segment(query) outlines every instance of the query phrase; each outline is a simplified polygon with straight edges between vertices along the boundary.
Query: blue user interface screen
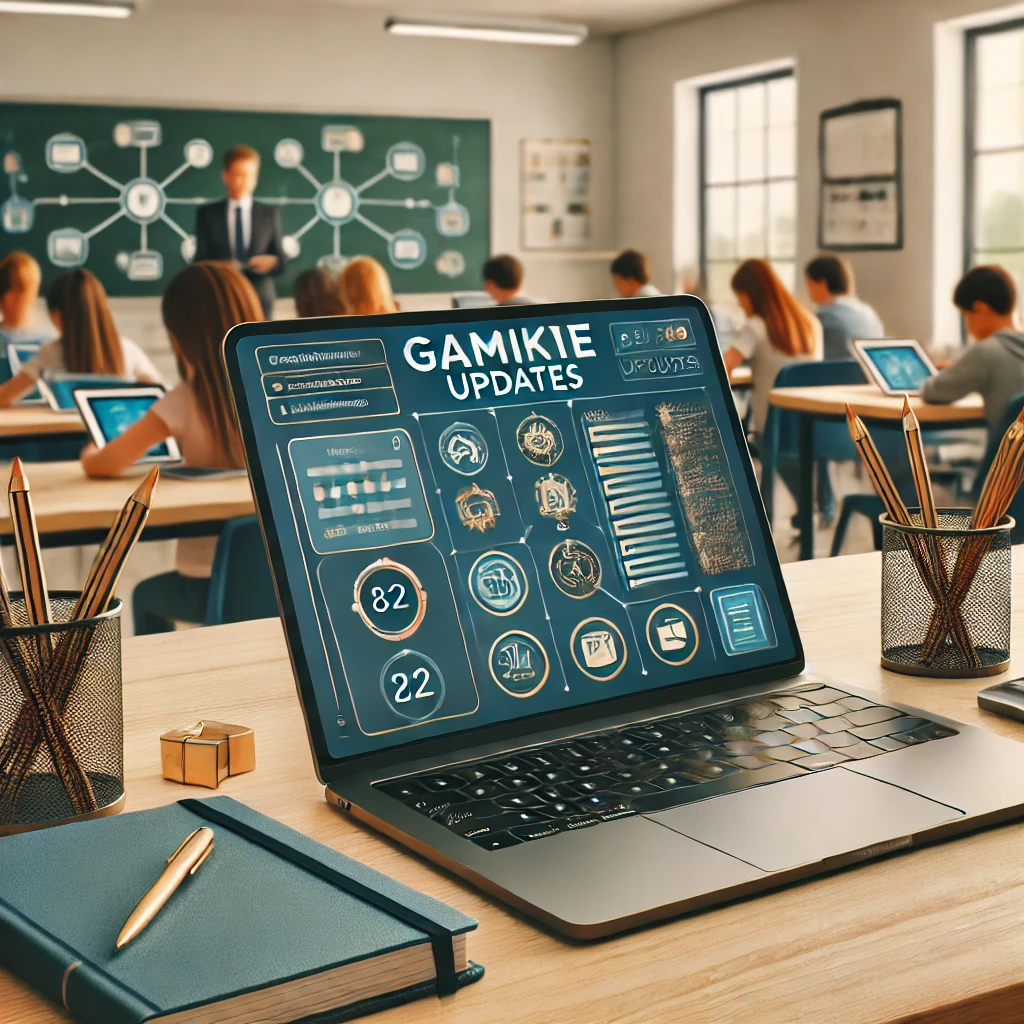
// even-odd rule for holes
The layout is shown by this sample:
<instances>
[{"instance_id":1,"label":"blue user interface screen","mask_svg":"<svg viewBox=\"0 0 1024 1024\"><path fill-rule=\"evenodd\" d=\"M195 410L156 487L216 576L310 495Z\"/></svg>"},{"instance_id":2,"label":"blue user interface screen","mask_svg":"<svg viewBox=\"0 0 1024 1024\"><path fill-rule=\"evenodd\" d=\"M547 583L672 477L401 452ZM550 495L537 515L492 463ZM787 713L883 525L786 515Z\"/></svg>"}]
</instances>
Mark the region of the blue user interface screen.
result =
<instances>
[{"instance_id":1,"label":"blue user interface screen","mask_svg":"<svg viewBox=\"0 0 1024 1024\"><path fill-rule=\"evenodd\" d=\"M124 388L129 382L121 378L107 377L100 375L84 375L80 377L69 377L47 378L46 382L52 393L59 409L64 410L73 410L77 408L74 394L75 388L88 388L92 389L108 387L117 387Z\"/></svg>"},{"instance_id":2,"label":"blue user interface screen","mask_svg":"<svg viewBox=\"0 0 1024 1024\"><path fill-rule=\"evenodd\" d=\"M708 337L696 309L599 310L555 317L538 305L520 318L396 326L243 336L236 341L237 377L252 426L250 461L260 464L265 483L261 512L280 543L301 641L329 751L337 759L439 735L792 660L795 651L739 448L730 419L732 398L719 387Z\"/></svg>"},{"instance_id":3,"label":"blue user interface screen","mask_svg":"<svg viewBox=\"0 0 1024 1024\"><path fill-rule=\"evenodd\" d=\"M894 391L918 391L926 380L932 375L932 371L916 349L910 346L893 346L891 347L868 347L863 350L866 357L875 367L889 388Z\"/></svg>"},{"instance_id":4,"label":"blue user interface screen","mask_svg":"<svg viewBox=\"0 0 1024 1024\"><path fill-rule=\"evenodd\" d=\"M106 443L110 442L123 433L146 414L157 399L155 395L140 396L93 397L88 400ZM165 443L160 443L147 451L147 457L169 457L169 451Z\"/></svg>"}]
</instances>

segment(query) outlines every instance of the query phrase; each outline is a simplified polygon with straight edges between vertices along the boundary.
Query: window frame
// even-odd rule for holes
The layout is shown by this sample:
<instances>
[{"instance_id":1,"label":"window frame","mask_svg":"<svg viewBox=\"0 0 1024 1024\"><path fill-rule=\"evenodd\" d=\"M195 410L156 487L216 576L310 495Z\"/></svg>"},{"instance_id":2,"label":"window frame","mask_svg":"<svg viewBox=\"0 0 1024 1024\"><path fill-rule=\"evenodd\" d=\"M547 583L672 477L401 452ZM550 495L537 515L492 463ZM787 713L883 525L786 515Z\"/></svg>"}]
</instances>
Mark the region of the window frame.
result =
<instances>
[{"instance_id":1,"label":"window frame","mask_svg":"<svg viewBox=\"0 0 1024 1024\"><path fill-rule=\"evenodd\" d=\"M715 82L701 87L698 92L699 165L698 176L699 200L698 204L699 258L700 278L705 291L709 286L707 243L707 193L709 186L707 179L707 149L706 98L712 93L737 89L756 84L763 84L783 78L796 78L796 70L793 65L759 73ZM740 185L760 182L767 189L772 182L793 180L794 184L798 184L798 163L794 154L794 172L792 176L772 178L768 174L768 142L770 126L766 108L765 127L765 177L748 182L733 181L727 185L737 191ZM771 261L768 251L769 233L771 229L769 218L766 214L764 228L764 259ZM791 262L796 263L797 257L795 252ZM731 262L726 260L716 260L712 262ZM735 261L742 262L738 254Z\"/></svg>"},{"instance_id":2,"label":"window frame","mask_svg":"<svg viewBox=\"0 0 1024 1024\"><path fill-rule=\"evenodd\" d=\"M975 111L977 95L977 42L980 37L1024 30L1024 17L968 29L964 33L964 166L963 188L964 206L963 245L963 272L967 272L973 264L973 255L975 251L975 189L976 181L975 166L978 155ZM999 255L1003 253L1019 253L1024 256L1024 244L1019 248L1000 250L984 250ZM985 152L1019 152L1024 154L1024 145Z\"/></svg>"}]
</instances>

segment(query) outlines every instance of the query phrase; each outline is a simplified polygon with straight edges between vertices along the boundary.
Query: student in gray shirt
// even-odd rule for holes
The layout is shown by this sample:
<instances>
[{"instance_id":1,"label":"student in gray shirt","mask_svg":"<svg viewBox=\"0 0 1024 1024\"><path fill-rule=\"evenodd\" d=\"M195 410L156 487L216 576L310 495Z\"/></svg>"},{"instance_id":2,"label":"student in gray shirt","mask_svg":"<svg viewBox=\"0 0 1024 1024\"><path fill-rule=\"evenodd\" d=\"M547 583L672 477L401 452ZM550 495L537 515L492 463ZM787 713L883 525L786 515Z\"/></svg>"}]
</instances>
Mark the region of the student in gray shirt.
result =
<instances>
[{"instance_id":1,"label":"student in gray shirt","mask_svg":"<svg viewBox=\"0 0 1024 1024\"><path fill-rule=\"evenodd\" d=\"M524 274L524 268L518 259L508 254L492 257L483 264L484 289L494 300L497 305L521 305L532 304L536 301L522 293Z\"/></svg>"},{"instance_id":2,"label":"student in gray shirt","mask_svg":"<svg viewBox=\"0 0 1024 1024\"><path fill-rule=\"evenodd\" d=\"M647 260L644 254L634 249L628 249L620 253L610 265L610 272L615 290L618 296L625 298L659 296L662 292L651 283Z\"/></svg>"},{"instance_id":3,"label":"student in gray shirt","mask_svg":"<svg viewBox=\"0 0 1024 1024\"><path fill-rule=\"evenodd\" d=\"M1024 391L1024 336L1015 325L1016 285L1010 273L998 264L973 267L960 281L954 290L953 301L961 312L966 330L975 340L952 365L926 381L920 392L926 403L949 404L971 393L980 393L984 402L984 414L991 430L999 429L1011 399Z\"/></svg>"},{"instance_id":4,"label":"student in gray shirt","mask_svg":"<svg viewBox=\"0 0 1024 1024\"><path fill-rule=\"evenodd\" d=\"M875 310L856 296L852 268L846 260L838 256L823 254L810 261L805 268L806 287L809 297L817 305L817 315L822 325L824 342L824 359L829 360L840 360L853 358L851 343L857 339L878 339L884 337L884 328Z\"/></svg>"}]
</instances>

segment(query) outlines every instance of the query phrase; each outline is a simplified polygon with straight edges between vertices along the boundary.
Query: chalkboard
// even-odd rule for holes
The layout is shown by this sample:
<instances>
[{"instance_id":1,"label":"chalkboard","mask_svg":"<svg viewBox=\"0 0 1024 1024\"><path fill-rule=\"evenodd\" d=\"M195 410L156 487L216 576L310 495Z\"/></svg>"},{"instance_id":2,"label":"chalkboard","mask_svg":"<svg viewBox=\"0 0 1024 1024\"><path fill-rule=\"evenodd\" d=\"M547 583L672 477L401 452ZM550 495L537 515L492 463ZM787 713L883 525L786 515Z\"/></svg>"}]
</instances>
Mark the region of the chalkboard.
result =
<instances>
[{"instance_id":1,"label":"chalkboard","mask_svg":"<svg viewBox=\"0 0 1024 1024\"><path fill-rule=\"evenodd\" d=\"M63 269L84 265L98 275L111 295L137 296L160 294L169 280L193 257L196 207L222 197L221 155L231 144L248 143L262 154L257 200L280 207L289 270L279 281L279 294L289 294L294 275L316 264L338 267L357 253L375 256L388 269L396 292L435 292L479 287L481 265L489 253L490 124L485 120L18 103L0 103L0 253L25 249L38 259L48 280Z\"/></svg>"}]
</instances>

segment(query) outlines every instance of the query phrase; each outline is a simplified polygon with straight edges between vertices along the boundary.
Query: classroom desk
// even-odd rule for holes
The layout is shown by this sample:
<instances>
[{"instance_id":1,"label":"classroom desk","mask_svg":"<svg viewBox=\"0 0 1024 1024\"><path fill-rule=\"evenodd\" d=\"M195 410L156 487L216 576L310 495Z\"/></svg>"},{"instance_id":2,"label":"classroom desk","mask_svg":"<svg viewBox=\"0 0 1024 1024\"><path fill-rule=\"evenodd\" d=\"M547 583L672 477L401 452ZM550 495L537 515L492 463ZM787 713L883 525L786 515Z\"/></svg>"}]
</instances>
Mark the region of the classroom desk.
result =
<instances>
[{"instance_id":1,"label":"classroom desk","mask_svg":"<svg viewBox=\"0 0 1024 1024\"><path fill-rule=\"evenodd\" d=\"M729 377L731 386L735 389L749 389L752 385L752 371L749 365L743 364L733 369Z\"/></svg>"},{"instance_id":2,"label":"classroom desk","mask_svg":"<svg viewBox=\"0 0 1024 1024\"><path fill-rule=\"evenodd\" d=\"M470 937L470 955L488 969L483 981L441 1001L429 998L372 1017L381 1024L644 1022L741 1024L846 1024L982 1021L997 1024L1020 1021L1024 984L1024 824L1012 824L896 856L594 944L566 942L329 807L314 773L281 632L276 622L262 621L126 640L124 647L125 757L128 811L208 793L162 780L158 738L161 731L205 717L253 726L257 735L257 770L225 781L218 790L475 917L481 925ZM980 711L974 694L993 680L931 680L892 674L879 667L879 554L872 553L784 566L810 665L818 672L916 706L1024 741L1024 726ZM0 1024L48 1024L69 1019L12 976L0 970ZM1024 672L1024 616L1014 617L1012 676ZM1022 600L1023 547L1015 549L1016 601Z\"/></svg>"},{"instance_id":3,"label":"classroom desk","mask_svg":"<svg viewBox=\"0 0 1024 1024\"><path fill-rule=\"evenodd\" d=\"M138 469L123 477L112 479L89 479L78 462L27 463L24 469L29 480L41 543L45 548L102 542L118 513L147 470ZM154 503L142 537L142 541L219 534L226 520L254 513L254 507L249 482L246 476L212 480L185 480L163 477L158 484ZM12 527L9 510L5 500L0 502L0 544L12 535Z\"/></svg>"},{"instance_id":4,"label":"classroom desk","mask_svg":"<svg viewBox=\"0 0 1024 1024\"><path fill-rule=\"evenodd\" d=\"M0 409L0 441L15 439L24 440L54 439L59 436L71 437L80 436L84 444L86 437L86 430L77 411L57 412L42 404Z\"/></svg>"},{"instance_id":5,"label":"classroom desk","mask_svg":"<svg viewBox=\"0 0 1024 1024\"><path fill-rule=\"evenodd\" d=\"M846 421L846 403L869 425L878 425L892 429L901 429L903 396L886 396L873 384L858 385L773 388L769 395L769 404L799 415L799 462L800 484L797 499L797 517L800 534L799 557L804 560L813 558L814 467L813 448L814 424L819 421ZM951 405L929 405L917 397L911 397L910 402L922 426L929 429L965 428L985 425L982 398L978 395L970 395Z\"/></svg>"}]
</instances>

